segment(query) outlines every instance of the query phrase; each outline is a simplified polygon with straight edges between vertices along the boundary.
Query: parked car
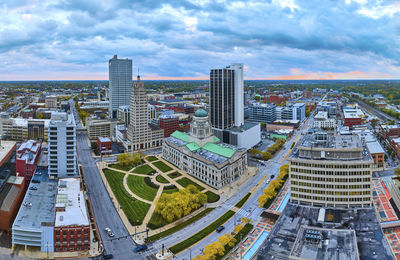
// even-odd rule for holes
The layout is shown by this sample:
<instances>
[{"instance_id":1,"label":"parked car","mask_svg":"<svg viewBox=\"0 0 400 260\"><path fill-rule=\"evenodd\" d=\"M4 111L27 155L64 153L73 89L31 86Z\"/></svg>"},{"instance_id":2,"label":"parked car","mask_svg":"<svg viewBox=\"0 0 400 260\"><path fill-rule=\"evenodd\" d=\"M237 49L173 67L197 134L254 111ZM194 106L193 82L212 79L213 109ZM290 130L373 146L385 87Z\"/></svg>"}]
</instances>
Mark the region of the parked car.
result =
<instances>
[{"instance_id":1,"label":"parked car","mask_svg":"<svg viewBox=\"0 0 400 260\"><path fill-rule=\"evenodd\" d=\"M134 250L135 254L136 253L143 251L147 249L147 245L141 245L137 246Z\"/></svg>"},{"instance_id":2,"label":"parked car","mask_svg":"<svg viewBox=\"0 0 400 260\"><path fill-rule=\"evenodd\" d=\"M29 188L31 189L29 190L35 190L39 189L35 186L33 186Z\"/></svg>"},{"instance_id":3,"label":"parked car","mask_svg":"<svg viewBox=\"0 0 400 260\"><path fill-rule=\"evenodd\" d=\"M225 229L224 226L221 226L217 228L216 231L219 233Z\"/></svg>"}]
</instances>

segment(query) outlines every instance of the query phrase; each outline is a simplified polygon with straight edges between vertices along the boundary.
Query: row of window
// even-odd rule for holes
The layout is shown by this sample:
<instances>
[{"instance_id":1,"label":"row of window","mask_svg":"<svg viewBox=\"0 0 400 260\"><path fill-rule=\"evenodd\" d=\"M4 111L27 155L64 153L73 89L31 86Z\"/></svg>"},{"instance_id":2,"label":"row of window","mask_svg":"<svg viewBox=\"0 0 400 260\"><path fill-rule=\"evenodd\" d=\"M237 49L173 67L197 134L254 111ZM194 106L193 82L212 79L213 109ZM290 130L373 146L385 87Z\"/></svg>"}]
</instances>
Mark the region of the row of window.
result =
<instances>
[{"instance_id":1,"label":"row of window","mask_svg":"<svg viewBox=\"0 0 400 260\"><path fill-rule=\"evenodd\" d=\"M297 162L291 162L291 165L307 167L318 168L324 168L343 169L356 169L365 168L369 168L372 166L369 164L350 164L352 165L344 164L316 164Z\"/></svg>"},{"instance_id":2,"label":"row of window","mask_svg":"<svg viewBox=\"0 0 400 260\"><path fill-rule=\"evenodd\" d=\"M324 184L317 183L301 182L291 180L291 185L296 185L306 187L311 187L325 189L370 189L371 185L369 184L348 185L342 185Z\"/></svg>"},{"instance_id":3,"label":"row of window","mask_svg":"<svg viewBox=\"0 0 400 260\"><path fill-rule=\"evenodd\" d=\"M322 175L334 175L339 176L337 175L344 176L350 176L365 175L369 175L372 173L369 171L331 171L317 170L305 169L301 168L297 168L291 167L290 170L292 172L305 173L309 174Z\"/></svg>"},{"instance_id":4,"label":"row of window","mask_svg":"<svg viewBox=\"0 0 400 260\"><path fill-rule=\"evenodd\" d=\"M293 174L291 174L290 177L293 181L293 179L304 180L316 181L323 182L336 183L341 182L345 183L352 182L369 182L371 181L371 177L365 178L334 178L309 176L305 176Z\"/></svg>"},{"instance_id":5,"label":"row of window","mask_svg":"<svg viewBox=\"0 0 400 260\"><path fill-rule=\"evenodd\" d=\"M334 190L336 191L324 190L313 190L301 188L293 187L291 187L291 191L298 192L313 194L329 195L342 196L354 196L369 195L372 193L368 190L360 191L342 191Z\"/></svg>"},{"instance_id":6,"label":"row of window","mask_svg":"<svg viewBox=\"0 0 400 260\"><path fill-rule=\"evenodd\" d=\"M297 198L310 200L319 201L326 201L345 202L354 202L369 201L372 199L369 197L349 197L345 198L341 197L327 197L313 196L302 194L292 193L294 194L291 194L292 197Z\"/></svg>"}]
</instances>

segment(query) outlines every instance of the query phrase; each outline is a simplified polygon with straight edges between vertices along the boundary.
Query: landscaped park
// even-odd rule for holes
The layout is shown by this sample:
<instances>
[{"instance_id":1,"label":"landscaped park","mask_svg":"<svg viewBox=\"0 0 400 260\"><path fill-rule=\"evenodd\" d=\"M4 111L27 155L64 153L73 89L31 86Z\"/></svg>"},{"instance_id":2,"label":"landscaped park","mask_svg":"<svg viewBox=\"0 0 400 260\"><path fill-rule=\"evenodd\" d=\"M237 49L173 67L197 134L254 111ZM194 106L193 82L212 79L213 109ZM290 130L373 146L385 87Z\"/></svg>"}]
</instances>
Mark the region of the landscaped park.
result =
<instances>
[{"instance_id":1,"label":"landscaped park","mask_svg":"<svg viewBox=\"0 0 400 260\"><path fill-rule=\"evenodd\" d=\"M120 214L126 217L121 216L125 224L130 231L134 230L135 226L141 226L140 230L146 227L150 229L149 236L149 240L153 241L173 233L183 228L201 218L214 209L211 207L203 207L207 203L212 203L217 202L220 198L217 191L213 188L180 170L173 165L156 156L145 156L137 154L122 154L118 156L118 163L103 165L102 171L104 180L112 198ZM182 220L187 214L189 216Z\"/></svg>"}]
</instances>

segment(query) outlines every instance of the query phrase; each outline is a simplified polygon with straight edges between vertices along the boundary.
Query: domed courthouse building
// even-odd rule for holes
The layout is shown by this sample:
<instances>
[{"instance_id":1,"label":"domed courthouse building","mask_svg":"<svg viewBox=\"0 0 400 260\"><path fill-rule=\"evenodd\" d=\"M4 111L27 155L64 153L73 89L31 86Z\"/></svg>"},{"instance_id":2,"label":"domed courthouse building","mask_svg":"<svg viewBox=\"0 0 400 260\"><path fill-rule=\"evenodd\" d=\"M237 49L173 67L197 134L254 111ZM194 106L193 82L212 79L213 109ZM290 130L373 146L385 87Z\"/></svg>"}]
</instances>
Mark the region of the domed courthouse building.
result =
<instances>
[{"instance_id":1,"label":"domed courthouse building","mask_svg":"<svg viewBox=\"0 0 400 260\"><path fill-rule=\"evenodd\" d=\"M190 130L189 134L180 131L176 131L169 137L164 140L162 147L162 157L187 173L203 181L209 185L217 189L221 188L228 184L232 183L239 179L247 168L247 156L246 149L222 143L213 133L207 113L204 109L200 109L195 112L194 118L190 126Z\"/></svg>"}]
</instances>

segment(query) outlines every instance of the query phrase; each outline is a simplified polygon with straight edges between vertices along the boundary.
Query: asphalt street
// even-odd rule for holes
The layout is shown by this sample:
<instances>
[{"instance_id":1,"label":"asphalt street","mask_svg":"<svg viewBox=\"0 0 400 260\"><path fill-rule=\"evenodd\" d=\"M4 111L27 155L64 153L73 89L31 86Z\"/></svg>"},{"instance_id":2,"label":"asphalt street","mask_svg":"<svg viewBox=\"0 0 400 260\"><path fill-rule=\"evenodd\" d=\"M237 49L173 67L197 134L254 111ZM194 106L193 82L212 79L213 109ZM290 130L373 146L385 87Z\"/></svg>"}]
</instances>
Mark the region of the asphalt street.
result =
<instances>
[{"instance_id":1,"label":"asphalt street","mask_svg":"<svg viewBox=\"0 0 400 260\"><path fill-rule=\"evenodd\" d=\"M115 208L110 198L102 180L94 159L91 155L90 148L87 143L86 137L83 132L77 132L77 143L78 161L82 166L85 179L95 218L106 254L112 254L115 259L146 259L143 257L133 252L133 250L136 246L131 238ZM110 241L110 237L106 234L105 229L107 227L111 228L116 237L128 236L128 238L122 238L118 240ZM71 111L73 112L78 128L81 128L79 118L73 102L71 102Z\"/></svg>"}]
</instances>

